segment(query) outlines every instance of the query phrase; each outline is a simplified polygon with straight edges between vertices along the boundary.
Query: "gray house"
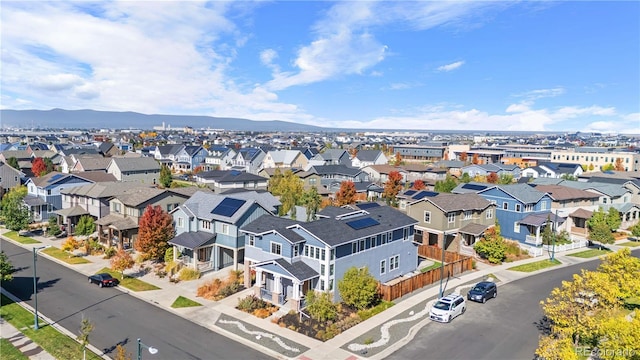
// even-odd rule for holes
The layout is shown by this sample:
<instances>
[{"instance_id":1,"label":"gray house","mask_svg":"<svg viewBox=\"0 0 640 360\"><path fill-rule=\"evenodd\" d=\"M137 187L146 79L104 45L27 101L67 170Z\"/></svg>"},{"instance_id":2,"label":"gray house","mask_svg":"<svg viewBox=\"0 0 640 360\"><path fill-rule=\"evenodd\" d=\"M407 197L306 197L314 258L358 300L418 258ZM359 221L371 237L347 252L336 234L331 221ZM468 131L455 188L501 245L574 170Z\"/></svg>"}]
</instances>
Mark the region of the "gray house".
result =
<instances>
[{"instance_id":1,"label":"gray house","mask_svg":"<svg viewBox=\"0 0 640 360\"><path fill-rule=\"evenodd\" d=\"M7 192L12 188L16 186L21 185L21 180L25 175L25 174L4 163L0 162L0 199Z\"/></svg>"},{"instance_id":2,"label":"gray house","mask_svg":"<svg viewBox=\"0 0 640 360\"><path fill-rule=\"evenodd\" d=\"M107 172L114 175L118 181L134 181L147 184L152 184L154 185L159 183L160 172L161 166L159 162L150 157L140 157L138 158L113 158L107 168Z\"/></svg>"},{"instance_id":3,"label":"gray house","mask_svg":"<svg viewBox=\"0 0 640 360\"><path fill-rule=\"evenodd\" d=\"M327 207L319 214L320 220L304 222L270 216L263 216L240 229L245 235L245 286L251 286L249 275L251 269L256 272L255 293L266 300L298 310L305 307L305 294L310 290L331 292L334 302L341 299L336 284L350 267L367 267L372 275L381 282L386 282L414 271L418 264L417 245L413 240L414 227L416 220L390 207L384 206L373 206L366 209Z\"/></svg>"}]
</instances>

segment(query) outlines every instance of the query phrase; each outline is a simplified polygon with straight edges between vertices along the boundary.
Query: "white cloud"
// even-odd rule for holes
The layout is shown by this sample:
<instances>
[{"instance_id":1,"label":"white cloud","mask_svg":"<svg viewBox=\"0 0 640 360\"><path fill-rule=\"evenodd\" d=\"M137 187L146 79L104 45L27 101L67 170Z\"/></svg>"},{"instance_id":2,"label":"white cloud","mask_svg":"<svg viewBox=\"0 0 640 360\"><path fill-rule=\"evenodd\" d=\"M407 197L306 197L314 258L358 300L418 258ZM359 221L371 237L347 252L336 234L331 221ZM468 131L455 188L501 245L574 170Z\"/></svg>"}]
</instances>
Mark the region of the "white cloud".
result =
<instances>
[{"instance_id":1,"label":"white cloud","mask_svg":"<svg viewBox=\"0 0 640 360\"><path fill-rule=\"evenodd\" d=\"M514 95L516 97L521 97L531 101L543 98L556 97L564 94L567 91L562 87L557 87L546 89L540 89L528 91L523 93Z\"/></svg>"},{"instance_id":2,"label":"white cloud","mask_svg":"<svg viewBox=\"0 0 640 360\"><path fill-rule=\"evenodd\" d=\"M459 68L466 62L462 61L459 61L452 63L438 67L437 70L437 71L442 72L448 72Z\"/></svg>"},{"instance_id":3,"label":"white cloud","mask_svg":"<svg viewBox=\"0 0 640 360\"><path fill-rule=\"evenodd\" d=\"M525 101L518 103L509 105L505 111L505 112L509 113L530 111L530 107L533 103L526 101Z\"/></svg>"},{"instance_id":4,"label":"white cloud","mask_svg":"<svg viewBox=\"0 0 640 360\"><path fill-rule=\"evenodd\" d=\"M54 74L48 75L42 77L34 80L33 84L38 88L48 91L54 91L67 90L76 86L82 84L83 80L80 76L73 74Z\"/></svg>"}]
</instances>

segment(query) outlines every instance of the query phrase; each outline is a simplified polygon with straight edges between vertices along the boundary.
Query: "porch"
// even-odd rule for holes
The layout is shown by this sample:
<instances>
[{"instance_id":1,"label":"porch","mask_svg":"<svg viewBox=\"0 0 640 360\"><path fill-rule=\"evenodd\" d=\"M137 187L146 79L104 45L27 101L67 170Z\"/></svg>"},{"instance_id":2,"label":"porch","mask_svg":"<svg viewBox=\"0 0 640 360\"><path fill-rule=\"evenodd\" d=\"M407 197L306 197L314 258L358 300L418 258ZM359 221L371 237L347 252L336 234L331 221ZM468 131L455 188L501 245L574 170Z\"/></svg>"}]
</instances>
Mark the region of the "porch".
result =
<instances>
[{"instance_id":1,"label":"porch","mask_svg":"<svg viewBox=\"0 0 640 360\"><path fill-rule=\"evenodd\" d=\"M70 208L57 210L53 212L57 217L57 224L63 228L68 229L68 234L73 236L73 230L76 226L81 216L88 215L90 213L80 206L77 205Z\"/></svg>"},{"instance_id":2,"label":"porch","mask_svg":"<svg viewBox=\"0 0 640 360\"><path fill-rule=\"evenodd\" d=\"M178 235L169 241L168 244L173 245L173 250L174 261L180 262L185 266L202 272L220 269L214 255L216 237L216 233L200 232L185 232Z\"/></svg>"},{"instance_id":3,"label":"porch","mask_svg":"<svg viewBox=\"0 0 640 360\"><path fill-rule=\"evenodd\" d=\"M29 210L30 215L32 220L36 222L48 221L48 210L49 206L44 199L37 196L30 195L26 195L23 200L24 204L26 205Z\"/></svg>"},{"instance_id":4,"label":"porch","mask_svg":"<svg viewBox=\"0 0 640 360\"><path fill-rule=\"evenodd\" d=\"M551 226L552 231L557 231L561 223L564 223L565 219L553 213L549 212L548 213L538 214L531 214L522 219L518 224L519 230L524 226L528 233L525 237L524 243L529 245L538 246L543 244L543 239L542 235L546 226Z\"/></svg>"},{"instance_id":5,"label":"porch","mask_svg":"<svg viewBox=\"0 0 640 360\"><path fill-rule=\"evenodd\" d=\"M319 280L319 274L314 270L303 262L299 261L294 263L288 263L285 259L280 258L252 265L250 267L256 271L256 284L254 285L255 295L264 300L280 306L284 305L297 312L307 306L304 294L311 290L314 290Z\"/></svg>"},{"instance_id":6,"label":"porch","mask_svg":"<svg viewBox=\"0 0 640 360\"><path fill-rule=\"evenodd\" d=\"M99 242L105 244L109 247L116 246L120 249L129 249L133 248L138 228L138 223L130 218L120 216L118 215L110 214L95 221L97 229Z\"/></svg>"}]
</instances>

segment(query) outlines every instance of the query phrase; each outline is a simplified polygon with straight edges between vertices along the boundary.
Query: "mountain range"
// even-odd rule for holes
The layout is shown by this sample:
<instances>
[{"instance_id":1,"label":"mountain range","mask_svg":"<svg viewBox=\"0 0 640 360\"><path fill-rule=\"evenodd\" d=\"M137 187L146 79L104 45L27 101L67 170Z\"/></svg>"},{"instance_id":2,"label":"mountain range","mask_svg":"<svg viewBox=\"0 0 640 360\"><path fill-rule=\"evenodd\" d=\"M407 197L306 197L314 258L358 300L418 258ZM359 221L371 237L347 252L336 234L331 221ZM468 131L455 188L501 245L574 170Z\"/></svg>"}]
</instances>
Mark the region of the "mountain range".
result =
<instances>
[{"instance_id":1,"label":"mountain range","mask_svg":"<svg viewBox=\"0 0 640 360\"><path fill-rule=\"evenodd\" d=\"M85 110L66 110L62 109L40 110L19 110L1 109L0 114L0 128L82 129L151 129L164 124L167 128L176 129L181 129L187 126L198 129L203 128L245 131L258 131L262 132L277 131L311 132L318 131L333 131L330 129L308 125L276 120L266 121L258 121L240 118L228 118L205 116L146 114L134 112L124 112Z\"/></svg>"}]
</instances>

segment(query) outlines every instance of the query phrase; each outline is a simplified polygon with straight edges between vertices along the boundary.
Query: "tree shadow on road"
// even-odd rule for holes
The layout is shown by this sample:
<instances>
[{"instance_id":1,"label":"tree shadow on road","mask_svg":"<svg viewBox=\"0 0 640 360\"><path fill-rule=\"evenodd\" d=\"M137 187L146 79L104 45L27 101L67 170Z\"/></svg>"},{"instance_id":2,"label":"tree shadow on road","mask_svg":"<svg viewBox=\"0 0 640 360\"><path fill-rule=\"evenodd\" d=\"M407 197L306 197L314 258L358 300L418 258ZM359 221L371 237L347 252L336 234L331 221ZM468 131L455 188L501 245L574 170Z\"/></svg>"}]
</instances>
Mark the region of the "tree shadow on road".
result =
<instances>
[{"instance_id":1,"label":"tree shadow on road","mask_svg":"<svg viewBox=\"0 0 640 360\"><path fill-rule=\"evenodd\" d=\"M118 342L114 345L108 348L106 348L102 349L104 355L105 354L110 354L116 350L118 346L124 346L129 343L129 339L127 338L124 339Z\"/></svg>"}]
</instances>

